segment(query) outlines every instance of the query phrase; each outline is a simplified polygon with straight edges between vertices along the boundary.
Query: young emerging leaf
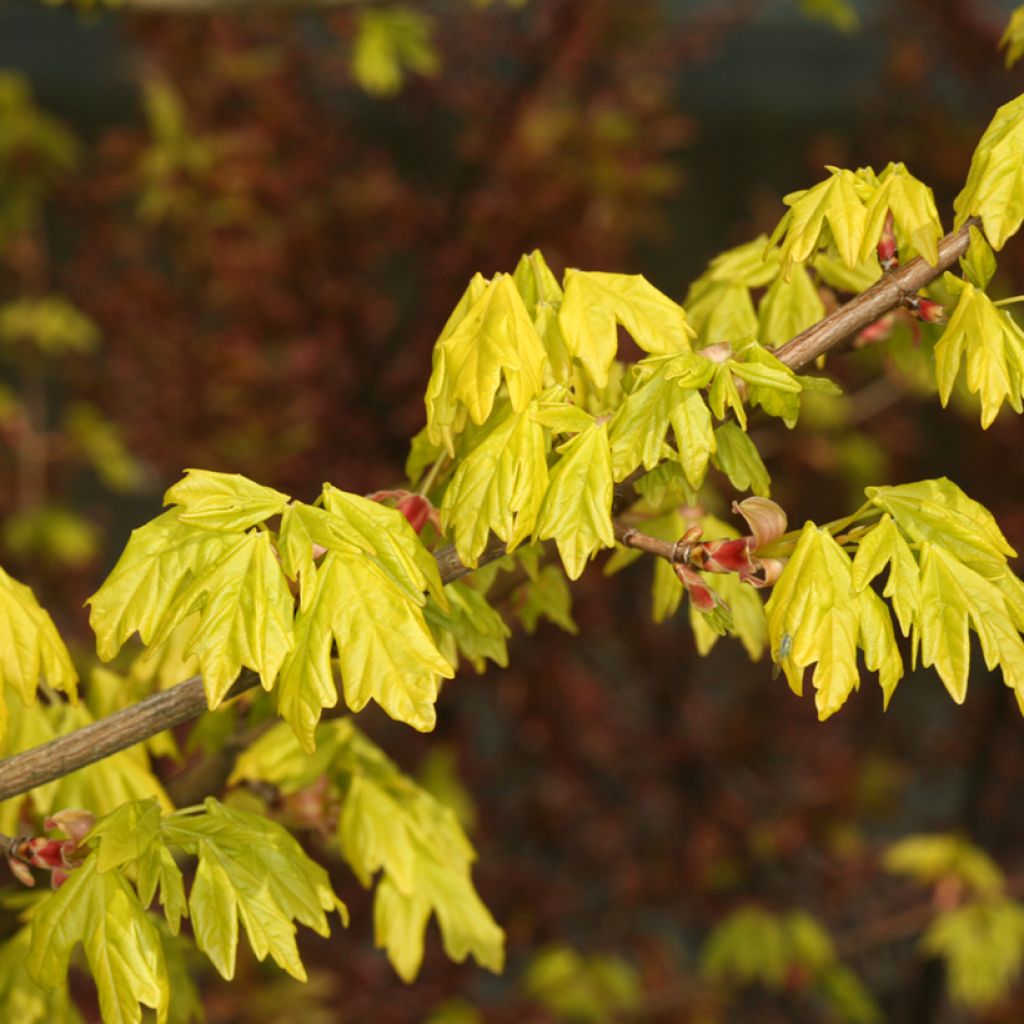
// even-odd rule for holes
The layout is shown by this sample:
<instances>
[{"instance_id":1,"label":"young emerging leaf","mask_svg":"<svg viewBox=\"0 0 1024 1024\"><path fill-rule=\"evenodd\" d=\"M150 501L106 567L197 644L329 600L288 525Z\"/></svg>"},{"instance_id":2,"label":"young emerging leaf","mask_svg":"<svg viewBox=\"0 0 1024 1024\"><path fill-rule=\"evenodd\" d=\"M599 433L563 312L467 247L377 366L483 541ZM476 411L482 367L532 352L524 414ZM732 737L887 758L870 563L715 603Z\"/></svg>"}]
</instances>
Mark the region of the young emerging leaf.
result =
<instances>
[{"instance_id":1,"label":"young emerging leaf","mask_svg":"<svg viewBox=\"0 0 1024 1024\"><path fill-rule=\"evenodd\" d=\"M66 648L49 615L38 603L30 588L14 579L0 568L0 752L7 747L8 721L7 688L16 691L23 705L33 705L36 689L41 680L75 698L78 677Z\"/></svg>"},{"instance_id":2,"label":"young emerging leaf","mask_svg":"<svg viewBox=\"0 0 1024 1024\"><path fill-rule=\"evenodd\" d=\"M985 236L995 250L1000 250L1008 238L1017 231L1024 217L1024 94L998 109L974 151L965 186L953 202L956 215L955 226L960 227L971 215L980 217Z\"/></svg>"},{"instance_id":3,"label":"young emerging leaf","mask_svg":"<svg viewBox=\"0 0 1024 1024\"><path fill-rule=\"evenodd\" d=\"M432 913L436 913L446 951L458 962L470 955L488 969L500 970L504 959L504 935L480 899L472 884L471 867L475 854L453 811L396 768L389 758L360 733L349 718L321 724L316 732L317 751L312 760L304 755L293 736L280 726L270 731L240 757L231 781L248 779L276 784L284 794L298 792L325 772L343 801L336 842L361 883L370 887L377 872L382 872L375 897L375 927L378 945L386 948L390 961L403 979L410 981L417 975L422 958L425 927Z\"/></svg>"},{"instance_id":4,"label":"young emerging leaf","mask_svg":"<svg viewBox=\"0 0 1024 1024\"><path fill-rule=\"evenodd\" d=\"M502 380L506 383L513 408L518 412L523 411L533 396L543 388L546 357L544 347L511 276L498 274L483 290L450 332L447 327L436 344L434 369L427 389L428 435L433 442L445 445L450 454L454 454L453 438L460 421L459 407L463 406L473 422L480 425L485 422L493 407L495 397Z\"/></svg>"},{"instance_id":5,"label":"young emerging leaf","mask_svg":"<svg viewBox=\"0 0 1024 1024\"><path fill-rule=\"evenodd\" d=\"M451 635L463 656L467 658L478 672L483 672L486 658L503 667L509 664L506 641L512 632L500 615L479 591L458 580L447 586L449 609L447 613L430 603L425 610L427 620L436 628Z\"/></svg>"},{"instance_id":6,"label":"young emerging leaf","mask_svg":"<svg viewBox=\"0 0 1024 1024\"><path fill-rule=\"evenodd\" d=\"M456 548L464 564L474 567L491 531L513 549L530 535L534 528L548 482L547 452L549 445L543 428L529 409L519 413L512 412L496 425L480 444L460 462L442 502L441 517L444 528L452 532Z\"/></svg>"},{"instance_id":7,"label":"young emerging leaf","mask_svg":"<svg viewBox=\"0 0 1024 1024\"><path fill-rule=\"evenodd\" d=\"M857 667L857 647L864 647L867 666L879 671L884 696L887 701L903 671L887 609L872 591L855 591L850 558L828 531L807 523L766 607L773 650L794 692L801 695L805 667L816 662L813 678L819 718L825 719L839 709L859 682Z\"/></svg>"},{"instance_id":8,"label":"young emerging leaf","mask_svg":"<svg viewBox=\"0 0 1024 1024\"><path fill-rule=\"evenodd\" d=\"M891 487L870 487L864 490L870 502L891 515L903 532L916 542L930 541L954 553L957 558L986 576L993 578L1004 574L1007 556L1016 556L990 512L977 502L970 498L953 482L943 477Z\"/></svg>"},{"instance_id":9,"label":"young emerging leaf","mask_svg":"<svg viewBox=\"0 0 1024 1024\"><path fill-rule=\"evenodd\" d=\"M823 300L805 265L798 263L791 267L788 280L781 274L774 280L763 296L759 305L759 322L757 333L760 343L772 348L777 348L823 318L826 312Z\"/></svg>"},{"instance_id":10,"label":"young emerging leaf","mask_svg":"<svg viewBox=\"0 0 1024 1024\"><path fill-rule=\"evenodd\" d=\"M201 613L199 623L185 653L198 656L210 709L217 708L244 665L257 671L265 689L270 689L286 656L293 646L292 623L294 604L282 567L272 547L269 533L256 531L234 536L235 543L224 551L217 562L207 565L181 592L166 613L154 641L158 644L180 622L197 610Z\"/></svg>"},{"instance_id":11,"label":"young emerging leaf","mask_svg":"<svg viewBox=\"0 0 1024 1024\"><path fill-rule=\"evenodd\" d=\"M538 515L535 534L538 539L554 539L570 580L580 576L587 561L599 548L614 546L614 533L611 518L613 491L612 463L606 423L592 426L572 439L563 449L561 458L552 471L549 485Z\"/></svg>"},{"instance_id":12,"label":"young emerging leaf","mask_svg":"<svg viewBox=\"0 0 1024 1024\"><path fill-rule=\"evenodd\" d=\"M791 263L808 260L822 244L824 232L828 231L844 263L851 268L858 266L865 241L867 210L859 193L857 177L851 171L830 166L831 176L812 188L791 193L782 200L790 209L780 222L769 241L770 246L781 240L780 258L782 275L788 277Z\"/></svg>"},{"instance_id":13,"label":"young emerging leaf","mask_svg":"<svg viewBox=\"0 0 1024 1024\"><path fill-rule=\"evenodd\" d=\"M714 430L716 446L715 462L726 475L737 490L743 492L750 491L761 497L770 497L770 479L759 453L747 434L734 423L726 421Z\"/></svg>"},{"instance_id":14,"label":"young emerging leaf","mask_svg":"<svg viewBox=\"0 0 1024 1024\"><path fill-rule=\"evenodd\" d=\"M1024 54L1024 5L1014 11L999 42L999 48L1006 48L1005 61L1005 66L1010 69Z\"/></svg>"},{"instance_id":15,"label":"young emerging leaf","mask_svg":"<svg viewBox=\"0 0 1024 1024\"><path fill-rule=\"evenodd\" d=\"M123 553L102 586L87 602L90 606L90 625L96 634L99 657L109 662L133 633L137 632L147 646L160 631L166 632L165 615L176 597L192 579L218 560L242 538L238 532L214 531L181 522L178 509L171 509L132 533Z\"/></svg>"},{"instance_id":16,"label":"young emerging leaf","mask_svg":"<svg viewBox=\"0 0 1024 1024\"><path fill-rule=\"evenodd\" d=\"M334 706L338 698L331 667L332 640L337 643L346 703L357 712L373 698L392 717L425 732L433 728L436 718L434 707L441 677L451 678L455 672L436 647L420 608L370 557L334 551L328 552L316 574L316 589L306 610L300 610L295 620L295 649L283 663L277 689L278 712L290 723L305 748L312 751L313 733L322 708Z\"/></svg>"},{"instance_id":17,"label":"young emerging leaf","mask_svg":"<svg viewBox=\"0 0 1024 1024\"><path fill-rule=\"evenodd\" d=\"M955 310L934 350L937 383L942 404L947 405L958 376L962 360L966 358L966 384L970 392L979 394L981 401L981 426L986 429L993 422L1006 400L1017 413L1024 411L1024 333L1007 311L998 309L983 291L947 273L944 282L959 297Z\"/></svg>"},{"instance_id":18,"label":"young emerging leaf","mask_svg":"<svg viewBox=\"0 0 1024 1024\"><path fill-rule=\"evenodd\" d=\"M861 261L869 258L882 233L887 216L891 211L899 237L906 243L901 252L901 257L905 262L911 255L920 254L933 266L938 262L938 242L944 233L931 189L910 174L902 163L890 163L878 178L879 184L868 200L864 240L860 254Z\"/></svg>"},{"instance_id":19,"label":"young emerging leaf","mask_svg":"<svg viewBox=\"0 0 1024 1024\"><path fill-rule=\"evenodd\" d=\"M617 350L617 328L620 323L644 351L654 354L665 354L689 350L689 338L694 333L687 323L683 309L639 275L627 275L569 269L564 278L565 289L559 318L570 353L579 360L597 387L602 388L607 384L609 371Z\"/></svg>"}]
</instances>

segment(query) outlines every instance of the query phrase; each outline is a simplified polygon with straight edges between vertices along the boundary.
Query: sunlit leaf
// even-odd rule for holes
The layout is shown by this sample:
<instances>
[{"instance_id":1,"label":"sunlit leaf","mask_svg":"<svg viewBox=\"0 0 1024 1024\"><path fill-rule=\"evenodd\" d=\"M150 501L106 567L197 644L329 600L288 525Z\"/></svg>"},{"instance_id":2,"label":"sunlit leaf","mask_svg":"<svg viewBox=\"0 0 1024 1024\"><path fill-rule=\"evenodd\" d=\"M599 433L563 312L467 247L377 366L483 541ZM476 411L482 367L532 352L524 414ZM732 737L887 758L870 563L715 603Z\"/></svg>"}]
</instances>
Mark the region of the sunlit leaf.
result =
<instances>
[{"instance_id":1,"label":"sunlit leaf","mask_svg":"<svg viewBox=\"0 0 1024 1024\"><path fill-rule=\"evenodd\" d=\"M243 531L283 511L289 500L287 495L254 482L241 475L189 469L183 479L169 489L164 496L164 504L179 505L179 521L212 530Z\"/></svg>"},{"instance_id":2,"label":"sunlit leaf","mask_svg":"<svg viewBox=\"0 0 1024 1024\"><path fill-rule=\"evenodd\" d=\"M694 333L687 323L683 309L639 275L629 275L584 271L569 269L564 278L564 294L559 317L570 353L579 360L599 388L606 386L610 367L617 351L617 328L620 323L644 352L662 354L689 350L689 337Z\"/></svg>"},{"instance_id":3,"label":"sunlit leaf","mask_svg":"<svg viewBox=\"0 0 1024 1024\"><path fill-rule=\"evenodd\" d=\"M572 439L564 448L560 459L551 472L550 482L539 512L535 531L538 539L555 539L569 579L578 579L590 557L600 548L614 546L614 535L611 518L613 479L611 455L606 424L592 426Z\"/></svg>"},{"instance_id":4,"label":"sunlit leaf","mask_svg":"<svg viewBox=\"0 0 1024 1024\"><path fill-rule=\"evenodd\" d=\"M980 216L985 236L995 250L1000 250L1008 238L1017 231L1024 217L1024 94L1000 107L983 134L974 152L964 187L954 201L956 215L955 226L960 227L971 216Z\"/></svg>"}]
</instances>

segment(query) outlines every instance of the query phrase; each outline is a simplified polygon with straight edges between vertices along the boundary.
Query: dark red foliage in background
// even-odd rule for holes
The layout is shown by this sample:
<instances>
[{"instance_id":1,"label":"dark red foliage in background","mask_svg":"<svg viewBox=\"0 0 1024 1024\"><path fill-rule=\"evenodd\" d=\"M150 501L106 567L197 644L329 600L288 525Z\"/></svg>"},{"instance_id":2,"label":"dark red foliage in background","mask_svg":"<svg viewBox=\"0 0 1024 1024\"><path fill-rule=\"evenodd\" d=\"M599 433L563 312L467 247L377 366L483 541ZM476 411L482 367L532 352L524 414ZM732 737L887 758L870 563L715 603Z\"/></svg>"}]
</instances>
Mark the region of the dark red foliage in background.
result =
<instances>
[{"instance_id":1,"label":"dark red foliage in background","mask_svg":"<svg viewBox=\"0 0 1024 1024\"><path fill-rule=\"evenodd\" d=\"M773 145L756 123L718 131L708 95L686 94L686 75L730 59L730 41L764 5L714 5L680 20L650 0L536 0L521 12L495 8L453 16L439 31L444 70L436 80L412 80L398 99L370 100L351 84L345 53L350 17L126 19L132 52L180 93L190 133L208 148L209 164L173 175L162 215L140 220L139 168L149 140L139 121L109 129L63 200L78 250L57 269L61 285L104 329L104 357L78 381L122 427L132 447L169 484L186 465L237 471L306 498L325 480L362 492L395 485L421 412L432 342L472 272L510 270L521 253L540 246L554 267L643 270L676 297L711 254L775 225L781 193L818 181L823 163L882 165L897 157L935 188L946 211L986 118L1015 88L998 70L994 36L955 5L920 2L876 15L874 77L861 83L852 117L829 130L809 119ZM605 581L593 569L577 590L578 639L548 628L513 643L510 670L460 678L443 691L438 736L423 738L370 714L367 728L410 770L438 738L452 743L480 813L478 884L509 936L510 970L503 981L446 962L434 932L421 980L405 989L372 945L369 904L349 882L353 929L305 951L320 971L312 996L347 1021L414 1023L451 994L468 995L492 1022L545 1020L515 983L529 953L548 941L621 954L639 965L655 998L648 1020L694 1020L701 1001L692 986L695 949L723 911L753 899L775 908L804 907L829 922L896 1021L951 1021L934 974L915 962L909 943L887 941L883 923L911 897L879 877L874 856L884 840L920 828L964 828L1011 871L1023 870L1021 817L1012 787L1021 770L1020 723L1000 679L976 673L965 709L954 709L930 672L906 678L885 717L872 681L828 724L725 642L706 660L697 659L683 614L661 628L648 622L648 566ZM1024 544L1019 422L1006 417L982 437L976 423L901 395L860 426L892 482L946 473L994 511L1014 544ZM849 468L837 439L802 430L778 438L769 467L793 522L850 510ZM816 1020L808 1006L758 997L736 1010L736 1021ZM242 985L209 984L211 1020L254 1020ZM879 369L855 356L829 366L856 393ZM1024 280L1020 245L1000 259L1009 279ZM954 120L940 98L952 79L960 107ZM1018 1020L1020 1001L987 1019ZM265 1015L273 999L252 980Z\"/></svg>"}]
</instances>

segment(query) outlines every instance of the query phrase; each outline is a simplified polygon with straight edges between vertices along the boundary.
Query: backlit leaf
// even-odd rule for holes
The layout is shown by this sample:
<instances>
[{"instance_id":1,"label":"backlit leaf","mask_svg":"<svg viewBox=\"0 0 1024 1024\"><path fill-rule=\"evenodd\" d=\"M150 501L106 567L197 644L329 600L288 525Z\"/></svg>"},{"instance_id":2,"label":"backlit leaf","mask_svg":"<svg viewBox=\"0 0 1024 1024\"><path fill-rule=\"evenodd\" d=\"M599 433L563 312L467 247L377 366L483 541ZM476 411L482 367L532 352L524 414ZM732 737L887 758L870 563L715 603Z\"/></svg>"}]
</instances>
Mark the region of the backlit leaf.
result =
<instances>
[{"instance_id":1,"label":"backlit leaf","mask_svg":"<svg viewBox=\"0 0 1024 1024\"><path fill-rule=\"evenodd\" d=\"M799 263L791 267L788 280L781 274L774 280L763 296L759 305L759 323L757 335L761 343L772 348L777 348L823 318L826 310L822 299L804 264Z\"/></svg>"},{"instance_id":2,"label":"backlit leaf","mask_svg":"<svg viewBox=\"0 0 1024 1024\"><path fill-rule=\"evenodd\" d=\"M14 579L0 568L0 751L7 746L8 719L7 694L9 689L17 693L23 705L33 705L37 686L41 682L75 697L78 677L66 648L49 615L38 603L30 588Z\"/></svg>"},{"instance_id":3,"label":"backlit leaf","mask_svg":"<svg viewBox=\"0 0 1024 1024\"><path fill-rule=\"evenodd\" d=\"M534 529L548 482L546 455L548 447L543 428L527 410L520 413L511 413L494 427L481 444L461 461L445 494L441 508L442 523L446 531L450 531L463 564L474 566L486 545L489 533L493 533L513 548L527 538Z\"/></svg>"},{"instance_id":4,"label":"backlit leaf","mask_svg":"<svg viewBox=\"0 0 1024 1024\"><path fill-rule=\"evenodd\" d=\"M867 260L880 239L888 213L892 213L898 239L907 245L901 245L900 255L903 262L920 253L933 267L938 261L938 242L944 233L936 207L932 190L910 174L903 163L890 163L878 178L879 184L867 202L867 218L864 240L860 255L861 260Z\"/></svg>"},{"instance_id":5,"label":"backlit leaf","mask_svg":"<svg viewBox=\"0 0 1024 1024\"><path fill-rule=\"evenodd\" d=\"M984 575L1003 573L1007 556L1015 556L1016 552L1010 547L990 512L963 492L955 483L944 477L890 487L869 487L864 491L871 503L890 514L904 533L917 542L930 541L955 553L958 559L975 568Z\"/></svg>"},{"instance_id":6,"label":"backlit leaf","mask_svg":"<svg viewBox=\"0 0 1024 1024\"><path fill-rule=\"evenodd\" d=\"M271 545L269 533L256 531L235 536L235 544L224 551L219 561L204 567L178 596L166 614L156 639L158 643L178 623L196 611L201 612L200 620L185 652L199 658L207 700L212 710L219 704L244 666L259 672L264 689L270 689L286 656L293 644L292 634L293 600L285 575Z\"/></svg>"},{"instance_id":7,"label":"backlit leaf","mask_svg":"<svg viewBox=\"0 0 1024 1024\"><path fill-rule=\"evenodd\" d=\"M485 422L493 407L495 396L502 381L507 385L513 409L520 413L543 386L546 355L544 347L511 276L498 274L484 289L449 333L443 332L436 345L434 368L427 390L428 434L433 442L444 445L454 455L453 434L459 427L458 406L464 407L472 421L479 425Z\"/></svg>"},{"instance_id":8,"label":"backlit leaf","mask_svg":"<svg viewBox=\"0 0 1024 1024\"><path fill-rule=\"evenodd\" d=\"M858 191L856 175L849 170L829 167L832 176L812 188L791 193L782 200L790 209L773 232L769 245L781 240L780 255L783 276L788 276L791 263L807 260L821 245L826 237L831 237L844 263L851 268L857 266L864 243L867 211Z\"/></svg>"},{"instance_id":9,"label":"backlit leaf","mask_svg":"<svg viewBox=\"0 0 1024 1024\"><path fill-rule=\"evenodd\" d=\"M613 480L611 455L606 424L592 426L572 439L564 448L560 459L552 471L549 484L538 515L536 533L538 539L555 539L569 579L579 578L588 559L600 548L614 546L614 534L611 519Z\"/></svg>"},{"instance_id":10,"label":"backlit leaf","mask_svg":"<svg viewBox=\"0 0 1024 1024\"><path fill-rule=\"evenodd\" d=\"M42 903L32 922L32 941L27 966L35 982L46 989L64 985L72 949L81 940L98 991L101 1015L105 1021L142 1022L140 1003L157 1010L158 1020L165 1020L169 999L162 949L156 928L127 881L117 871L97 872L95 853L71 873L65 884Z\"/></svg>"},{"instance_id":11,"label":"backlit leaf","mask_svg":"<svg viewBox=\"0 0 1024 1024\"><path fill-rule=\"evenodd\" d=\"M996 251L1000 250L1008 238L1017 231L1024 217L1024 94L1000 107L983 134L974 152L964 187L954 201L956 214L955 227L960 227L971 216L980 216L985 237Z\"/></svg>"},{"instance_id":12,"label":"backlit leaf","mask_svg":"<svg viewBox=\"0 0 1024 1024\"><path fill-rule=\"evenodd\" d=\"M98 654L105 662L113 658L126 640L137 631L144 644L148 645L163 627L166 613L176 597L195 576L203 572L239 542L242 535L236 532L212 531L181 522L178 509L171 509L133 532L121 556L102 586L87 602L90 606L90 625L96 635Z\"/></svg>"},{"instance_id":13,"label":"backlit leaf","mask_svg":"<svg viewBox=\"0 0 1024 1024\"><path fill-rule=\"evenodd\" d=\"M770 479L758 452L748 435L733 422L725 422L714 430L716 445L715 462L727 476L734 487L741 492L750 491L761 497L768 497L770 493Z\"/></svg>"},{"instance_id":14,"label":"backlit leaf","mask_svg":"<svg viewBox=\"0 0 1024 1024\"><path fill-rule=\"evenodd\" d=\"M169 489L164 496L164 505L173 504L179 506L178 520L212 530L234 530L243 531L281 512L289 501L289 497L283 493L256 483L241 475L192 469L188 469L183 479Z\"/></svg>"},{"instance_id":15,"label":"backlit leaf","mask_svg":"<svg viewBox=\"0 0 1024 1024\"><path fill-rule=\"evenodd\" d=\"M1024 333L1007 311L999 309L983 291L947 273L945 283L959 296L956 307L934 349L936 376L941 403L947 405L958 375L962 360L966 359L966 382L969 392L979 394L981 402L981 426L986 429L993 422L1005 401L1019 414L1024 408Z\"/></svg>"},{"instance_id":16,"label":"backlit leaf","mask_svg":"<svg viewBox=\"0 0 1024 1024\"><path fill-rule=\"evenodd\" d=\"M455 673L436 647L419 605L410 599L373 560L364 555L331 551L326 555L316 574L316 590L307 609L300 611L295 620L295 650L284 660L276 692L279 713L291 724L306 750L312 750L313 732L323 707L332 707L338 699L331 666L332 641L337 643L346 703L357 712L372 698L391 716L424 732L433 728L440 677L449 678Z\"/></svg>"},{"instance_id":17,"label":"backlit leaf","mask_svg":"<svg viewBox=\"0 0 1024 1024\"><path fill-rule=\"evenodd\" d=\"M609 371L617 350L617 328L620 323L641 349L651 354L663 354L689 350L689 337L694 333L687 323L683 309L639 275L628 275L568 269L564 281L564 294L559 317L570 353L578 359L598 387L603 388L607 384Z\"/></svg>"}]
</instances>

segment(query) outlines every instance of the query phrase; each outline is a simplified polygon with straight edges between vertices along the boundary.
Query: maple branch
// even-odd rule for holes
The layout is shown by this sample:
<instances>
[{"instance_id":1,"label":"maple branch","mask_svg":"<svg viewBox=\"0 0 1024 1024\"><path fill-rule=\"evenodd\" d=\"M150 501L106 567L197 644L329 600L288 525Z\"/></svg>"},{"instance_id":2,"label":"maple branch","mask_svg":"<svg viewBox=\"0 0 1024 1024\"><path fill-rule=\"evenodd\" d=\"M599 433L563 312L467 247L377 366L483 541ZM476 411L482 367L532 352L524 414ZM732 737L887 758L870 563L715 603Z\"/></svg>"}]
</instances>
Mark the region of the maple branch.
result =
<instances>
[{"instance_id":1,"label":"maple branch","mask_svg":"<svg viewBox=\"0 0 1024 1024\"><path fill-rule=\"evenodd\" d=\"M776 350L772 353L793 370L801 368L873 323L889 312L900 307L906 299L953 267L970 245L969 228L980 224L977 218L970 218L960 229L944 237L938 244L938 260L934 267L919 256L897 270L884 276L873 285Z\"/></svg>"},{"instance_id":2,"label":"maple branch","mask_svg":"<svg viewBox=\"0 0 1024 1024\"><path fill-rule=\"evenodd\" d=\"M0 800L8 799L112 755L202 714L208 709L201 679L198 675L76 731L0 761ZM903 304L904 300L954 266L969 246L969 227L978 222L972 218L963 227L940 240L935 267L918 257L884 278L775 351L774 355L793 369L799 369ZM473 571L463 564L451 545L435 553L442 581L446 584ZM672 560L676 545L633 532L629 545ZM260 684L258 675L245 669L226 696L234 697ZM493 535L477 563L481 566L502 557L506 546ZM628 528L615 522L620 542ZM619 489L633 481L629 477Z\"/></svg>"}]
</instances>

